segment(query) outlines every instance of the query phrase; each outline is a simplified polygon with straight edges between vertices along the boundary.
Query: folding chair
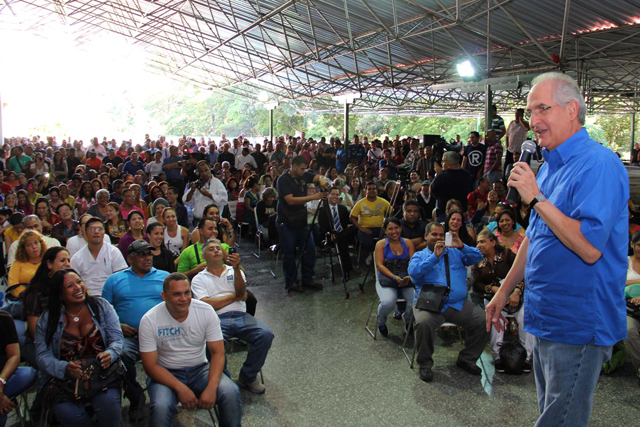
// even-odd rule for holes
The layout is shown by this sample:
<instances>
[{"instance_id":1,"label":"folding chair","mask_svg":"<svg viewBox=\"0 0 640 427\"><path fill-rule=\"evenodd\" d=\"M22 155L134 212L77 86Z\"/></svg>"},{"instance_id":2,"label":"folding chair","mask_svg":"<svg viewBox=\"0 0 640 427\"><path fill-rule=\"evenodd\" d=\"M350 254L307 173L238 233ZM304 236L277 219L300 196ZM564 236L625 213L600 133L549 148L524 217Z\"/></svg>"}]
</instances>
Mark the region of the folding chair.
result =
<instances>
[{"instance_id":1,"label":"folding chair","mask_svg":"<svg viewBox=\"0 0 640 427\"><path fill-rule=\"evenodd\" d=\"M406 308L411 310L409 322L410 326L406 332L405 335L402 346L402 350L409 365L410 369L413 369L414 362L415 358L415 354L417 350L417 341L414 336L414 342L411 356L408 355L406 344L410 335L410 331L415 330L415 320L412 307L409 306ZM464 346L464 343L461 332L459 326L453 323L449 322L445 322L438 328L449 327L453 327L457 328L459 336L460 341Z\"/></svg>"}]
</instances>

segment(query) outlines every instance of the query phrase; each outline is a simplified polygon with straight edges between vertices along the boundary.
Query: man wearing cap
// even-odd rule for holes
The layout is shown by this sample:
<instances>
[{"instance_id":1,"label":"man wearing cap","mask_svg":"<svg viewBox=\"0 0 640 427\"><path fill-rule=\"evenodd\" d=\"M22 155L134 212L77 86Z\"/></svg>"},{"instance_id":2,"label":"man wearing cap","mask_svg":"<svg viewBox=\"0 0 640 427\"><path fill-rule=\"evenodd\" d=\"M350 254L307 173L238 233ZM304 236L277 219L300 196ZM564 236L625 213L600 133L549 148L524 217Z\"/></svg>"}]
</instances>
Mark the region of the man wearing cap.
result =
<instances>
[{"instance_id":1,"label":"man wearing cap","mask_svg":"<svg viewBox=\"0 0 640 427\"><path fill-rule=\"evenodd\" d=\"M194 298L211 305L218 315L224 339L236 338L247 342L249 346L249 351L238 378L238 385L256 394L261 394L265 392L265 387L257 380L257 376L264 364L274 336L270 328L258 319L247 313L246 301L248 296L246 285L246 277L240 266L240 256L236 253L230 255L226 258L227 266L224 259L225 252L218 239L209 239L202 246L203 256L206 262L206 268L195 276L192 281L192 294Z\"/></svg>"},{"instance_id":2,"label":"man wearing cap","mask_svg":"<svg viewBox=\"0 0 640 427\"><path fill-rule=\"evenodd\" d=\"M128 260L131 267L110 276L105 283L102 293L102 297L111 303L119 316L124 337L124 346L122 354L122 360L127 370L126 379L125 396L130 400L129 419L132 423L137 421L136 415L143 412L138 410L145 400L143 390L136 378L136 362L140 359L138 337L138 330L141 319L150 309L162 302L162 284L164 279L169 273L165 271L154 269L153 264L152 246L144 240L136 240L127 248Z\"/></svg>"},{"instance_id":3,"label":"man wearing cap","mask_svg":"<svg viewBox=\"0 0 640 427\"><path fill-rule=\"evenodd\" d=\"M119 249L110 244L105 244L104 239L105 230L103 222L97 218L91 218L86 221L83 231L86 237L88 244L78 251L71 259L71 266L80 276L83 280L88 291L93 296L101 296L103 285L109 276L128 267Z\"/></svg>"}]
</instances>

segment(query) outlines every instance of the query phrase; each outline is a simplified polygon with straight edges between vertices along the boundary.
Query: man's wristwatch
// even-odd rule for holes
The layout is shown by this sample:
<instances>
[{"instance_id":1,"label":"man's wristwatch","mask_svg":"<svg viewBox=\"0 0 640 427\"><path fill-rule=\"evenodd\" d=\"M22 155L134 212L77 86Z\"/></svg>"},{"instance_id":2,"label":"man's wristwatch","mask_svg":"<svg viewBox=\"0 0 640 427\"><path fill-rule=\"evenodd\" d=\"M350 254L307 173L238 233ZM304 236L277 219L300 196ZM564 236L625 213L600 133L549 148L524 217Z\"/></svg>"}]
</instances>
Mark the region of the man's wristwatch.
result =
<instances>
[{"instance_id":1,"label":"man's wristwatch","mask_svg":"<svg viewBox=\"0 0 640 427\"><path fill-rule=\"evenodd\" d=\"M543 202L547 200L543 194L539 192L529 204L530 209L534 209L535 205L539 202Z\"/></svg>"}]
</instances>

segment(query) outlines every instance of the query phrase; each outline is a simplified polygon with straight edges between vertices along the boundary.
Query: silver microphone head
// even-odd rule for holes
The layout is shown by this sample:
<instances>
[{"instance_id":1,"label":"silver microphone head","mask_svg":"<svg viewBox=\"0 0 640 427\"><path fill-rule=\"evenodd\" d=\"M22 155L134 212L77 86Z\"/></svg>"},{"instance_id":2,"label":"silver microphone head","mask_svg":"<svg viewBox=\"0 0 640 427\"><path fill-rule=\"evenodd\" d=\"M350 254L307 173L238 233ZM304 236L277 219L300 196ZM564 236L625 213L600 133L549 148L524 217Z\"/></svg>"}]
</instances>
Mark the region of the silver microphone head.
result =
<instances>
[{"instance_id":1,"label":"silver microphone head","mask_svg":"<svg viewBox=\"0 0 640 427\"><path fill-rule=\"evenodd\" d=\"M521 148L522 152L527 152L533 155L536 151L536 145L533 141L529 140L527 140L522 144Z\"/></svg>"}]
</instances>

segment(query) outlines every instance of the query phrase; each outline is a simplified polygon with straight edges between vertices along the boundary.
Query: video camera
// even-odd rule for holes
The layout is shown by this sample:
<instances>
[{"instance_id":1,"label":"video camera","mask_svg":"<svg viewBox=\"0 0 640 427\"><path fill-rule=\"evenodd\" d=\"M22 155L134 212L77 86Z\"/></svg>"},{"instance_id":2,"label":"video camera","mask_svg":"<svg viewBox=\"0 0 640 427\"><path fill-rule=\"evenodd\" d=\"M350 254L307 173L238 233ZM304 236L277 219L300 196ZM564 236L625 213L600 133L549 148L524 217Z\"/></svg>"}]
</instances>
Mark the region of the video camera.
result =
<instances>
[{"instance_id":1,"label":"video camera","mask_svg":"<svg viewBox=\"0 0 640 427\"><path fill-rule=\"evenodd\" d=\"M451 149L451 145L443 138L439 135L435 135L423 134L423 146L429 146L433 147L433 153L436 158L436 162L439 164L442 164L442 158L445 151L449 151Z\"/></svg>"}]
</instances>

